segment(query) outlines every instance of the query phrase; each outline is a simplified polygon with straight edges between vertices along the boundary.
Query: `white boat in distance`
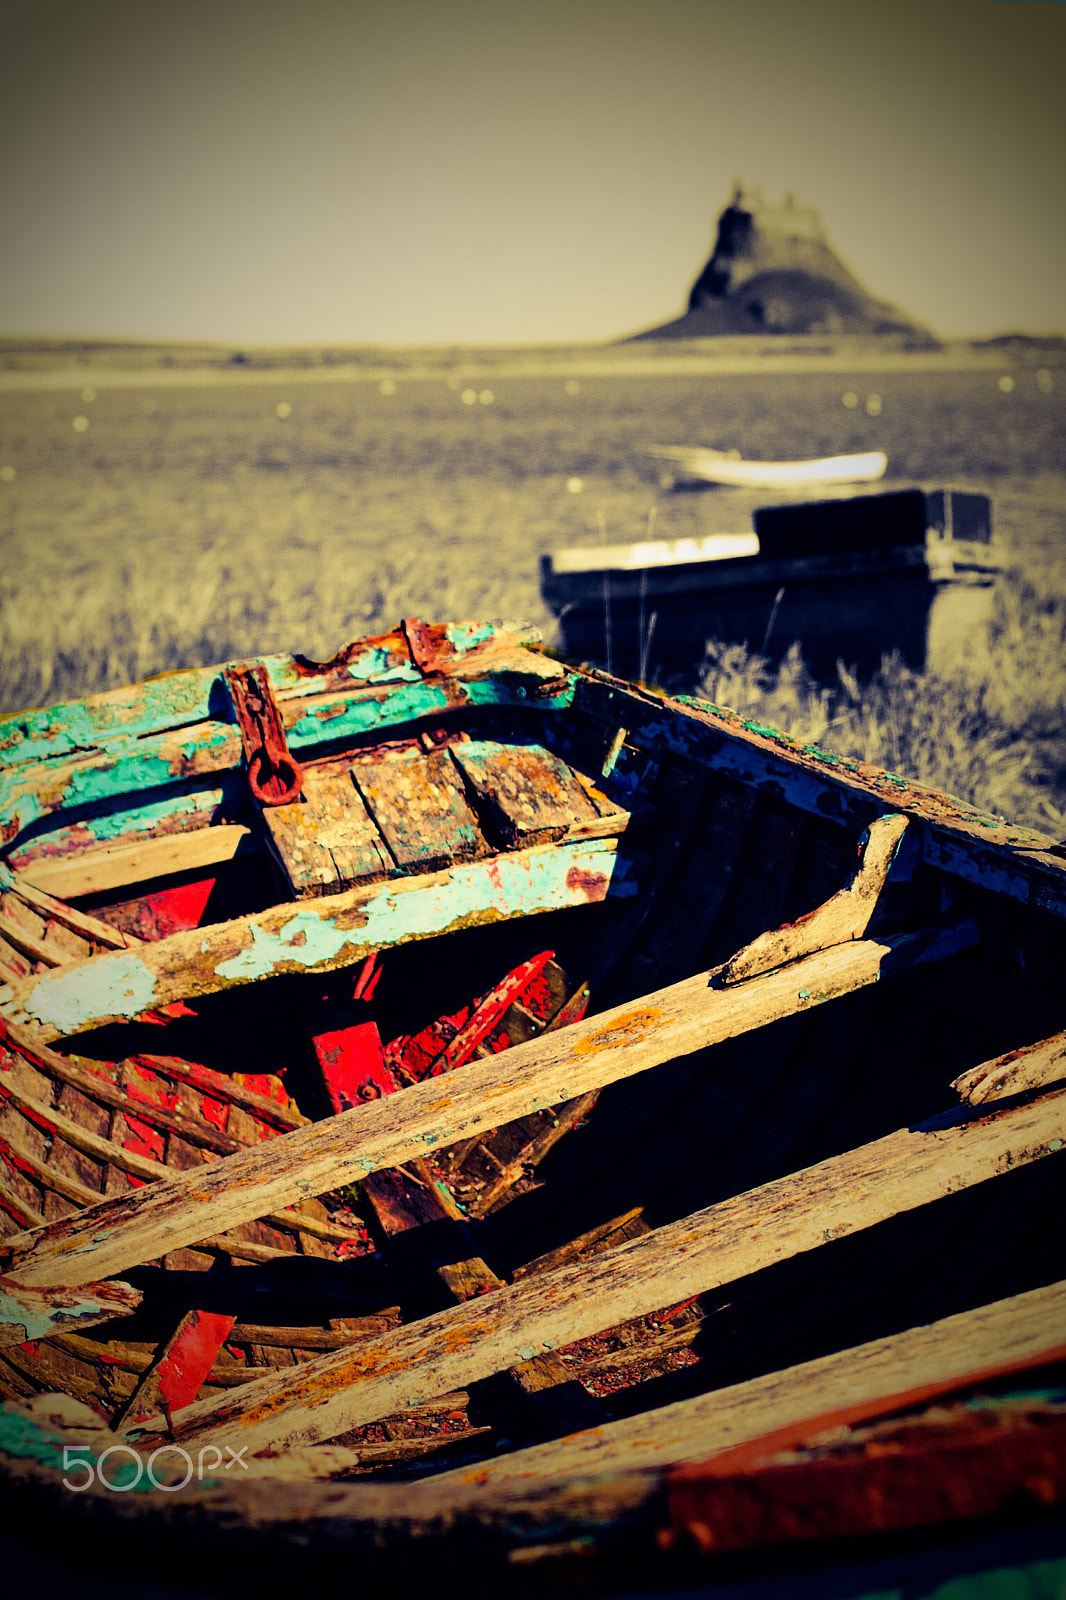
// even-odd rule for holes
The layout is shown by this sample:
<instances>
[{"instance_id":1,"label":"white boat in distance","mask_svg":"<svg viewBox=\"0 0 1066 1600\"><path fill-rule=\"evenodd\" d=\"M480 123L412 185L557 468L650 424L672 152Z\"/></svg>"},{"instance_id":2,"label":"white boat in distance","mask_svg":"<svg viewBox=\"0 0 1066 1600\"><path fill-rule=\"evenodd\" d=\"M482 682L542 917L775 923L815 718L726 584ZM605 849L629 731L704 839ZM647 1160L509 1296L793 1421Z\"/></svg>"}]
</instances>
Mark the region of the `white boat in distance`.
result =
<instances>
[{"instance_id":1,"label":"white boat in distance","mask_svg":"<svg viewBox=\"0 0 1066 1600\"><path fill-rule=\"evenodd\" d=\"M664 476L664 487L683 482L703 482L725 486L760 488L786 488L811 484L826 485L871 482L881 478L887 469L887 456L880 451L788 462L744 460L737 451L721 451L705 447L653 446L650 451L658 460L670 463L673 471Z\"/></svg>"}]
</instances>

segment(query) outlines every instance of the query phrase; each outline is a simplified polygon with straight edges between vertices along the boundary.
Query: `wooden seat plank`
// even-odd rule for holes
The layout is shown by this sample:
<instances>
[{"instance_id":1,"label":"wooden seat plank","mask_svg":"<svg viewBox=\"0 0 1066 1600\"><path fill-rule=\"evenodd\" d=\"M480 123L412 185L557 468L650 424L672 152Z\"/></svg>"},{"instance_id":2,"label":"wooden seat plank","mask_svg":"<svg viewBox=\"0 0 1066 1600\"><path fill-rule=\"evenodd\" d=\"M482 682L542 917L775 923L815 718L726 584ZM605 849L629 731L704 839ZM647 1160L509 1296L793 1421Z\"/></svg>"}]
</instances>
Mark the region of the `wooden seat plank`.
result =
<instances>
[{"instance_id":1,"label":"wooden seat plank","mask_svg":"<svg viewBox=\"0 0 1066 1600\"><path fill-rule=\"evenodd\" d=\"M523 1281L401 1328L355 1354L340 1352L250 1384L233 1400L199 1403L187 1409L177 1435L182 1442L238 1441L253 1454L323 1440L450 1389L459 1388L692 1295L716 1290L763 1269L994 1178L1012 1167L1056 1156L1066 1145L1066 1089L984 1116L952 1113L888 1136L710 1207L593 1258Z\"/></svg>"},{"instance_id":2,"label":"wooden seat plank","mask_svg":"<svg viewBox=\"0 0 1066 1600\"><path fill-rule=\"evenodd\" d=\"M875 1417L932 1396L1054 1359L1066 1340L1066 1283L1057 1283L834 1353L665 1406L652 1413L619 1419L565 1439L535 1445L470 1468L458 1468L433 1480L446 1495L466 1482L489 1494L497 1486L504 1491L525 1483L534 1494L539 1486L594 1475L662 1470L771 1437L775 1442L787 1434L800 1441L827 1425L827 1415L847 1412L856 1419Z\"/></svg>"},{"instance_id":3,"label":"wooden seat plank","mask_svg":"<svg viewBox=\"0 0 1066 1600\"><path fill-rule=\"evenodd\" d=\"M508 745L474 740L457 743L450 752L476 799L478 809L505 848L511 849L563 839L576 824L594 825L601 813L566 764L540 745Z\"/></svg>"},{"instance_id":4,"label":"wooden seat plank","mask_svg":"<svg viewBox=\"0 0 1066 1600\"><path fill-rule=\"evenodd\" d=\"M617 850L615 839L534 848L486 860L457 863L447 870L353 888L294 906L290 902L226 922L179 932L151 943L16 980L0 989L0 1014L35 1028L42 1043L131 1018L171 1003L288 973L334 970L356 964L373 951L469 926L601 901L609 893L634 896L637 887L619 870L614 886Z\"/></svg>"},{"instance_id":5,"label":"wooden seat plank","mask_svg":"<svg viewBox=\"0 0 1066 1600\"><path fill-rule=\"evenodd\" d=\"M353 768L353 777L396 863L404 872L428 872L484 854L488 851L448 753L442 750L420 751L405 751L383 759L358 761Z\"/></svg>"},{"instance_id":6,"label":"wooden seat plank","mask_svg":"<svg viewBox=\"0 0 1066 1600\"><path fill-rule=\"evenodd\" d=\"M297 899L335 892L355 885L378 881L395 873L396 865L348 770L305 769L300 798L288 804L263 808L263 821Z\"/></svg>"}]
</instances>

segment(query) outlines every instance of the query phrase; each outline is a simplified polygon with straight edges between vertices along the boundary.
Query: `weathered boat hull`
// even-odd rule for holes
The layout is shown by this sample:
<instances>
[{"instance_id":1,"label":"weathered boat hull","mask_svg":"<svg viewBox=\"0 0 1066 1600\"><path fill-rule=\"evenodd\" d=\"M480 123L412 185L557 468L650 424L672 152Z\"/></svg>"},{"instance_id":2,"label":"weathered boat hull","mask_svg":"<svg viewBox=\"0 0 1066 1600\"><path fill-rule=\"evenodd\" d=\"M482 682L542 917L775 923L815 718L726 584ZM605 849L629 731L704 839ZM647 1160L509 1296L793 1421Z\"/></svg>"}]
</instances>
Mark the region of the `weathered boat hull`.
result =
<instances>
[{"instance_id":1,"label":"weathered boat hull","mask_svg":"<svg viewBox=\"0 0 1066 1600\"><path fill-rule=\"evenodd\" d=\"M705 664L708 642L740 644L776 662L797 643L810 670L820 680L834 684L838 660L868 676L893 652L915 670L949 671L967 639L989 620L1000 562L992 542L990 504L984 495L914 489L821 503L770 507L754 512L754 533L658 544L557 551L541 559L541 591L559 622L564 652L570 658L611 665L620 673L653 681L674 674L696 679Z\"/></svg>"},{"instance_id":2,"label":"weathered boat hull","mask_svg":"<svg viewBox=\"0 0 1066 1600\"><path fill-rule=\"evenodd\" d=\"M832 457L784 462L749 461L729 452L697 447L659 446L652 449L653 457L668 464L668 479L671 484L702 484L759 489L791 489L807 485L826 486L873 482L883 477L887 468L887 456L882 452L868 452Z\"/></svg>"},{"instance_id":3,"label":"weathered boat hull","mask_svg":"<svg viewBox=\"0 0 1066 1600\"><path fill-rule=\"evenodd\" d=\"M172 685L184 721L166 730L155 687L9 725L8 829L0 1128L8 1222L0 1246L4 1480L72 1518L134 1511L158 1535L219 1541L253 1526L272 1552L292 1545L428 1566L479 1550L489 1570L550 1575L582 1549L592 1562L635 1559L662 1573L716 1557L729 1506L761 1496L745 1550L780 1545L797 1476L850 1471L819 1452L829 1416L872 1461L866 1429L894 1411L1052 1371L1063 1359L1066 1004L1066 863L1047 840L863 764L836 758L695 700L668 701L600 673L573 670L487 633L465 651L412 625L324 670L272 664L279 734L300 770L301 800L260 803L242 774L265 767L212 675ZM1015 1477L970 1466L946 1523L1032 1505L1032 1430L1060 1427L1053 1401L1042 1419L1016 1407ZM742 1471L688 1468L746 1440L753 1452ZM78 1446L91 1486L63 1490L62 1448ZM145 1463L158 1475L195 1463L180 1492L153 1488ZM850 1537L878 1483L845 1519L818 1536ZM99 1484L117 1467L140 1480L124 1497ZM32 882L84 889L69 906ZM349 672L373 650L379 684ZM128 782L134 754L152 763L141 787ZM1052 1468L1042 1516L1061 1504ZM227 1448L250 1463L222 1476Z\"/></svg>"}]
</instances>

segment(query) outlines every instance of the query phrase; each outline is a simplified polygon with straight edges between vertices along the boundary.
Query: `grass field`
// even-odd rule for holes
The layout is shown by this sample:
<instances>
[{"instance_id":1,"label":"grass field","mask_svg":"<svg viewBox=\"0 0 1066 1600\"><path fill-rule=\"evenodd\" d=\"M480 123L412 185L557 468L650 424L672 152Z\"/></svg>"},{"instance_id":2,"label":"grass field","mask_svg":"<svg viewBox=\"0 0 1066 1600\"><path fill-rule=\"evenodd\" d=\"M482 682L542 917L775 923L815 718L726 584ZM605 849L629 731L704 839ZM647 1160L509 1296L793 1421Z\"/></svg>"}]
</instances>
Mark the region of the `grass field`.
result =
<instances>
[{"instance_id":1,"label":"grass field","mask_svg":"<svg viewBox=\"0 0 1066 1600\"><path fill-rule=\"evenodd\" d=\"M119 684L156 671L286 648L325 657L351 636L392 626L401 615L502 618L553 630L537 591L537 556L555 545L656 536L666 538L748 527L756 498L735 492L664 496L645 448L655 442L708 442L771 458L884 448L891 458L887 484L947 484L990 491L1008 566L989 637L975 637L949 677L934 680L892 663L864 690L843 669L836 689L817 688L794 657L777 673L739 649L712 649L704 686L709 696L830 747L875 761L1052 832L1066 834L1066 361L1055 351L1011 353L965 370L841 370L838 363L734 372L582 358L509 364L470 354L439 360L437 371L393 355L389 368L338 378L310 370L183 374L123 373L121 383L93 373L0 390L0 528L2 532L0 709L17 710Z\"/></svg>"}]
</instances>

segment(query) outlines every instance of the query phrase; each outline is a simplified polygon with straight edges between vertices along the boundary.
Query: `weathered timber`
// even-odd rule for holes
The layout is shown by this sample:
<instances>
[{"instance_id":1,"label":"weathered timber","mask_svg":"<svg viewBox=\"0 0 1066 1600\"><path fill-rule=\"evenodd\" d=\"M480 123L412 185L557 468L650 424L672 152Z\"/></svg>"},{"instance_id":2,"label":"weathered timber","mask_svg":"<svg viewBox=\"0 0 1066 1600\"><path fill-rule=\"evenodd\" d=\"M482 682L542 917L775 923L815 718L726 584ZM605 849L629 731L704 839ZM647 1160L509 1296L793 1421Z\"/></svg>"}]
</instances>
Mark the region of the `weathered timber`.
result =
<instances>
[{"instance_id":1,"label":"weathered timber","mask_svg":"<svg viewBox=\"0 0 1066 1600\"><path fill-rule=\"evenodd\" d=\"M351 774L398 866L405 872L427 873L487 852L486 847L447 750L403 752L383 759L357 761Z\"/></svg>"},{"instance_id":2,"label":"weathered timber","mask_svg":"<svg viewBox=\"0 0 1066 1600\"><path fill-rule=\"evenodd\" d=\"M977 936L971 923L951 929L847 944L729 990L714 989L703 974L465 1067L441 1080L432 1079L193 1172L173 1176L130 1196L110 1201L31 1234L5 1240L19 1278L43 1286L88 1281L121 1271L305 1197L313 1196L462 1139L693 1052L966 948Z\"/></svg>"},{"instance_id":3,"label":"weathered timber","mask_svg":"<svg viewBox=\"0 0 1066 1600\"><path fill-rule=\"evenodd\" d=\"M263 821L297 899L340 891L354 885L376 881L394 874L397 868L348 771L306 769L300 797L290 803L264 809Z\"/></svg>"},{"instance_id":4,"label":"weathered timber","mask_svg":"<svg viewBox=\"0 0 1066 1600\"><path fill-rule=\"evenodd\" d=\"M1061 1032L1036 1044L1010 1052L974 1068L959 1077L952 1085L962 1100L974 1105L986 1103L1028 1090L1047 1087L1066 1078L1066 1032Z\"/></svg>"},{"instance_id":5,"label":"weathered timber","mask_svg":"<svg viewBox=\"0 0 1066 1600\"><path fill-rule=\"evenodd\" d=\"M808 813L862 829L883 811L904 813L921 824L921 858L924 863L996 893L1006 894L1030 908L1066 917L1066 873L1049 836L980 811L866 762L804 745L789 735L702 700L684 695L666 703L651 693L598 672L583 670L574 691L574 708L613 731L622 723L632 749L657 757L670 754L734 778L754 792L769 792Z\"/></svg>"},{"instance_id":6,"label":"weathered timber","mask_svg":"<svg viewBox=\"0 0 1066 1600\"><path fill-rule=\"evenodd\" d=\"M174 720L165 717L135 736L128 728L100 743L92 739L78 752L62 739L46 741L51 759L33 739L25 746L22 764L0 765L0 838L12 839L22 828L57 810L136 795L143 804L181 784L240 769L242 748L239 732L230 722ZM573 696L573 676L560 665L513 644L486 649L477 656L454 661L448 671L425 677L415 671L338 690L338 679L328 693L316 692L312 678L303 680L303 693L277 694L289 749L301 755L338 740L376 733L462 706L527 706L532 699L540 709L566 710ZM71 711L62 705L50 709L53 727Z\"/></svg>"},{"instance_id":7,"label":"weathered timber","mask_svg":"<svg viewBox=\"0 0 1066 1600\"><path fill-rule=\"evenodd\" d=\"M666 1489L668 1525L656 1534L661 1549L687 1544L707 1553L894 1532L940 1524L971 1524L1025 1504L1044 1513L1066 1501L1066 1409L1055 1398L1031 1396L1027 1399L939 1406L932 1414L867 1425L840 1437L818 1438L773 1458L745 1463L731 1471L716 1461L680 1467L668 1475Z\"/></svg>"},{"instance_id":8,"label":"weathered timber","mask_svg":"<svg viewBox=\"0 0 1066 1600\"><path fill-rule=\"evenodd\" d=\"M0 1275L0 1346L18 1345L63 1331L87 1328L134 1312L142 1301L141 1292L122 1282L84 1283L74 1288L54 1287L44 1292L8 1280L6 1276Z\"/></svg>"},{"instance_id":9,"label":"weathered timber","mask_svg":"<svg viewBox=\"0 0 1066 1600\"><path fill-rule=\"evenodd\" d=\"M594 1474L650 1472L757 1443L761 1451L772 1440L802 1440L832 1425L831 1418L866 1419L891 1413L898 1405L920 1401L1060 1359L1066 1326L1066 1282L1031 1291L662 1407L650 1415L619 1419L564 1440L526 1448L473 1469L459 1470L437 1480L443 1493L468 1483L488 1494L522 1484L555 1483Z\"/></svg>"},{"instance_id":10,"label":"weathered timber","mask_svg":"<svg viewBox=\"0 0 1066 1600\"><path fill-rule=\"evenodd\" d=\"M737 983L801 957L843 942L864 936L908 824L908 818L895 813L875 820L860 841L860 860L848 883L826 902L794 923L762 934L727 961L719 980L724 984Z\"/></svg>"},{"instance_id":11,"label":"weathered timber","mask_svg":"<svg viewBox=\"0 0 1066 1600\"><path fill-rule=\"evenodd\" d=\"M286 904L228 922L178 933L154 943L80 962L0 987L0 1013L35 1028L42 1042L70 1036L173 1003L287 973L322 972L355 964L373 951L483 923L596 902L607 896L637 892L616 867L616 841L600 840L583 843L545 846L399 881L348 890L296 907Z\"/></svg>"},{"instance_id":12,"label":"weathered timber","mask_svg":"<svg viewBox=\"0 0 1066 1600\"><path fill-rule=\"evenodd\" d=\"M1057 1284L661 1409L653 1414L619 1421L469 1466L460 1466L414 1483L316 1483L300 1481L346 1473L356 1452L328 1446L255 1461L241 1477L216 1474L184 1495L147 1495L142 1509L162 1532L195 1525L185 1519L209 1512L218 1540L232 1527L236 1548L246 1549L248 1523L276 1523L280 1512L276 1473L288 1479L283 1518L288 1538L338 1544L350 1553L378 1548L382 1537L421 1542L428 1553L457 1527L514 1542L516 1528L557 1537L561 1525L580 1537L652 1508L660 1495L664 1469L793 1423L801 1425L838 1406L869 1399L871 1415L895 1395L925 1386L931 1395L948 1393L988 1374L1019 1371L1042 1364L1057 1347L1066 1318L1066 1285ZM88 1459L113 1441L101 1422L62 1396L44 1396L0 1410L0 1467L7 1481L47 1486L63 1476L63 1443L78 1444ZM116 1495L101 1487L88 1490L96 1518L115 1513ZM83 1421L100 1435L93 1445Z\"/></svg>"},{"instance_id":13,"label":"weathered timber","mask_svg":"<svg viewBox=\"0 0 1066 1600\"><path fill-rule=\"evenodd\" d=\"M54 922L87 939L92 946L103 949L122 950L131 943L126 935L97 918L77 910L36 886L0 863L0 894L12 893L20 900L37 911L46 922Z\"/></svg>"},{"instance_id":14,"label":"weathered timber","mask_svg":"<svg viewBox=\"0 0 1066 1600\"><path fill-rule=\"evenodd\" d=\"M171 1168L124 1145L98 1135L68 1116L34 1099L15 1082L0 1080L0 1094L19 1108L38 1129L65 1142L70 1148L79 1150L104 1167L126 1172L143 1182L170 1178ZM304 1232L340 1243L350 1242L360 1237L352 1230L302 1211L270 1212L264 1213L264 1220L294 1231ZM61 1191L78 1204L95 1206L99 1196L87 1186L67 1178ZM58 1175L52 1173L53 1183L59 1183ZM221 1248L227 1248L227 1241L218 1241ZM259 1146L252 1146L253 1155Z\"/></svg>"},{"instance_id":15,"label":"weathered timber","mask_svg":"<svg viewBox=\"0 0 1066 1600\"><path fill-rule=\"evenodd\" d=\"M247 825L232 823L172 833L134 843L103 845L76 851L62 856L44 857L31 861L20 872L20 882L62 898L85 896L207 866L218 865L259 848Z\"/></svg>"},{"instance_id":16,"label":"weathered timber","mask_svg":"<svg viewBox=\"0 0 1066 1600\"><path fill-rule=\"evenodd\" d=\"M452 755L497 837L506 848L516 848L563 839L574 825L590 825L600 820L598 810L565 763L541 746L502 745L472 740L453 747Z\"/></svg>"},{"instance_id":17,"label":"weathered timber","mask_svg":"<svg viewBox=\"0 0 1066 1600\"><path fill-rule=\"evenodd\" d=\"M236 1401L197 1404L186 1411L179 1434L183 1440L239 1440L253 1453L325 1439L448 1389L455 1389L696 1293L706 1293L769 1266L996 1176L1005 1168L1051 1157L1066 1144L1066 1090L1037 1101L965 1120L941 1116L726 1201L587 1260L449 1309L364 1346L252 1383Z\"/></svg>"}]
</instances>

